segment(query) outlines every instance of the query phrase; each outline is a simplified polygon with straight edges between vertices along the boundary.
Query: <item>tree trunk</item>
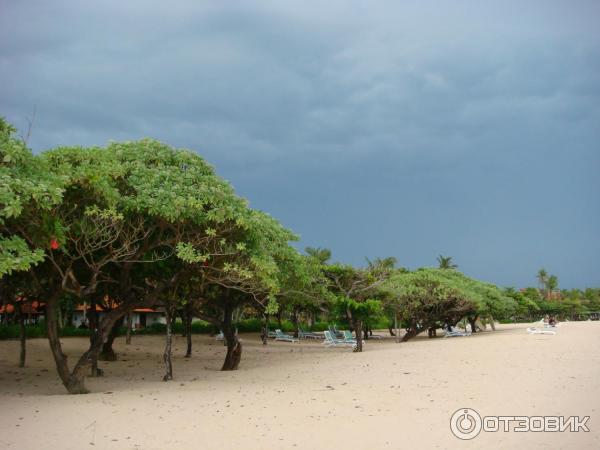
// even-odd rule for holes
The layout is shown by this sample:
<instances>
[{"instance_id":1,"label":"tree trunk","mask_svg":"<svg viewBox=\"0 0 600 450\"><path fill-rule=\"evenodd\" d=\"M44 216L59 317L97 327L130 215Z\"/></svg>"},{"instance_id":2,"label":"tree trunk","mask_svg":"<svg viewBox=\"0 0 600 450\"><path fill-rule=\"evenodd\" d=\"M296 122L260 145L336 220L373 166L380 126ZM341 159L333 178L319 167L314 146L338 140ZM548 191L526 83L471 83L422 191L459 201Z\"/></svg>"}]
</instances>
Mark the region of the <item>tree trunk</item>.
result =
<instances>
[{"instance_id":1,"label":"tree trunk","mask_svg":"<svg viewBox=\"0 0 600 450\"><path fill-rule=\"evenodd\" d=\"M25 318L21 310L20 305L15 305L15 309L18 310L19 317L20 343L20 348L19 367L23 368L25 366L26 358L26 335Z\"/></svg>"},{"instance_id":2,"label":"tree trunk","mask_svg":"<svg viewBox=\"0 0 600 450\"><path fill-rule=\"evenodd\" d=\"M70 372L68 367L67 358L62 351L62 347L58 335L57 313L56 309L60 292L51 297L47 305L47 321L48 337L51 349L56 363L58 373L69 394L80 394L89 392L84 385L85 374L89 367L97 360L97 356L101 349L103 342L116 322L123 316L124 311L120 309L114 310L107 313L90 337L90 345L87 351L82 354L72 371Z\"/></svg>"},{"instance_id":3,"label":"tree trunk","mask_svg":"<svg viewBox=\"0 0 600 450\"><path fill-rule=\"evenodd\" d=\"M395 330L394 332L395 325L394 327L391 323L388 327L388 330L391 337L395 337L396 335Z\"/></svg>"},{"instance_id":4,"label":"tree trunk","mask_svg":"<svg viewBox=\"0 0 600 450\"><path fill-rule=\"evenodd\" d=\"M496 331L495 325L493 317L490 317L490 325L492 329L492 331Z\"/></svg>"},{"instance_id":5,"label":"tree trunk","mask_svg":"<svg viewBox=\"0 0 600 450\"><path fill-rule=\"evenodd\" d=\"M192 355L192 322L193 316L190 309L186 304L185 315L184 329L187 341L187 347L185 357L189 359Z\"/></svg>"},{"instance_id":6,"label":"tree trunk","mask_svg":"<svg viewBox=\"0 0 600 450\"><path fill-rule=\"evenodd\" d=\"M395 331L396 343L399 343L400 341L400 334L398 322L398 318L397 314L395 314L394 319L394 325Z\"/></svg>"},{"instance_id":7,"label":"tree trunk","mask_svg":"<svg viewBox=\"0 0 600 450\"><path fill-rule=\"evenodd\" d=\"M47 334L50 346L56 365L58 374L67 390L71 394L80 394L88 392L84 384L84 375L80 372L71 374L68 368L67 359L66 355L62 352L62 348L58 334L57 311L57 304L60 297L60 292L57 292L49 299L46 308Z\"/></svg>"},{"instance_id":8,"label":"tree trunk","mask_svg":"<svg viewBox=\"0 0 600 450\"><path fill-rule=\"evenodd\" d=\"M477 316L473 317L475 318L468 317L468 320L471 327L471 331L472 333L476 333L477 331L476 332L477 327L476 326Z\"/></svg>"},{"instance_id":9,"label":"tree trunk","mask_svg":"<svg viewBox=\"0 0 600 450\"><path fill-rule=\"evenodd\" d=\"M73 326L73 309L71 306L69 309L65 310L65 324L68 326Z\"/></svg>"},{"instance_id":10,"label":"tree trunk","mask_svg":"<svg viewBox=\"0 0 600 450\"><path fill-rule=\"evenodd\" d=\"M363 336L362 327L362 321L360 320L353 320L352 322L355 333L357 345L356 346L355 352L362 352L363 348L363 343L362 334Z\"/></svg>"},{"instance_id":11,"label":"tree trunk","mask_svg":"<svg viewBox=\"0 0 600 450\"><path fill-rule=\"evenodd\" d=\"M224 320L222 326L224 337L227 347L227 351L225 360L221 370L224 371L237 370L241 359L242 350L242 346L232 324L232 308L226 305L224 313Z\"/></svg>"},{"instance_id":12,"label":"tree trunk","mask_svg":"<svg viewBox=\"0 0 600 450\"><path fill-rule=\"evenodd\" d=\"M117 361L117 355L114 351L113 346L114 341L118 334L119 329L123 324L123 316L120 319L116 321L111 330L106 341L102 345L102 349L98 358L103 361Z\"/></svg>"},{"instance_id":13,"label":"tree trunk","mask_svg":"<svg viewBox=\"0 0 600 450\"><path fill-rule=\"evenodd\" d=\"M130 345L131 343L132 320L132 314L130 311L128 314L127 312L126 331L126 339L125 341L126 345Z\"/></svg>"},{"instance_id":14,"label":"tree trunk","mask_svg":"<svg viewBox=\"0 0 600 450\"><path fill-rule=\"evenodd\" d=\"M182 323L182 326L181 337L186 337L187 329L186 325L187 323L187 313L185 307L181 310L180 315ZM175 313L174 315L175 319L177 315Z\"/></svg>"},{"instance_id":15,"label":"tree trunk","mask_svg":"<svg viewBox=\"0 0 600 450\"><path fill-rule=\"evenodd\" d=\"M62 309L59 304L57 308L58 320L58 326L61 331L64 327L63 317L62 310Z\"/></svg>"},{"instance_id":16,"label":"tree trunk","mask_svg":"<svg viewBox=\"0 0 600 450\"><path fill-rule=\"evenodd\" d=\"M298 338L299 336L299 332L298 317L297 312L295 309L292 313L292 317L291 318L294 328L294 335L293 333L294 338Z\"/></svg>"},{"instance_id":17,"label":"tree trunk","mask_svg":"<svg viewBox=\"0 0 600 450\"><path fill-rule=\"evenodd\" d=\"M169 307L165 308L166 320L166 341L164 353L163 358L165 365L166 372L163 378L163 381L173 380L172 362L171 359L172 337L172 315L168 308Z\"/></svg>"},{"instance_id":18,"label":"tree trunk","mask_svg":"<svg viewBox=\"0 0 600 450\"><path fill-rule=\"evenodd\" d=\"M282 313L280 310L276 315L279 328L280 329L282 329Z\"/></svg>"},{"instance_id":19,"label":"tree trunk","mask_svg":"<svg viewBox=\"0 0 600 450\"><path fill-rule=\"evenodd\" d=\"M268 315L264 314L266 315L263 315L263 322L261 328L261 337L262 343L263 345L267 345L268 339Z\"/></svg>"},{"instance_id":20,"label":"tree trunk","mask_svg":"<svg viewBox=\"0 0 600 450\"><path fill-rule=\"evenodd\" d=\"M90 334L90 349L94 347L98 340L102 341L101 337L98 336L98 325L99 317L98 313L96 309L96 302L94 298L92 298L88 312L88 318ZM98 367L98 361L97 352L90 353L91 359L91 377L101 376L103 372Z\"/></svg>"},{"instance_id":21,"label":"tree trunk","mask_svg":"<svg viewBox=\"0 0 600 450\"><path fill-rule=\"evenodd\" d=\"M417 324L413 322L405 335L402 337L401 342L405 342L412 338L416 336L427 328L428 327L423 327L421 328L417 327Z\"/></svg>"}]
</instances>

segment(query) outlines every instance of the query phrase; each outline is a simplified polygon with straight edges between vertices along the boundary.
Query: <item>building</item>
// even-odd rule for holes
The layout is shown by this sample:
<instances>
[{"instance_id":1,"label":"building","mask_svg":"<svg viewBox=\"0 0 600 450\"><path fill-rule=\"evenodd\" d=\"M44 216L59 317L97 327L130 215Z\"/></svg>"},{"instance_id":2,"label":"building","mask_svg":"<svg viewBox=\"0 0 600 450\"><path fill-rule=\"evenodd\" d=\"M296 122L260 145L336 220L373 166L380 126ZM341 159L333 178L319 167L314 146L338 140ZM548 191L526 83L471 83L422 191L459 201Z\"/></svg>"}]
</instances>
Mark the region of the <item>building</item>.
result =
<instances>
[{"instance_id":1,"label":"building","mask_svg":"<svg viewBox=\"0 0 600 450\"><path fill-rule=\"evenodd\" d=\"M147 327L157 323L166 324L166 317L163 308L137 308L131 312L132 329L139 329ZM87 326L86 310L90 308L86 305L77 305L73 314L73 325L76 327L83 327ZM96 305L96 311L100 321L106 312L102 308Z\"/></svg>"}]
</instances>

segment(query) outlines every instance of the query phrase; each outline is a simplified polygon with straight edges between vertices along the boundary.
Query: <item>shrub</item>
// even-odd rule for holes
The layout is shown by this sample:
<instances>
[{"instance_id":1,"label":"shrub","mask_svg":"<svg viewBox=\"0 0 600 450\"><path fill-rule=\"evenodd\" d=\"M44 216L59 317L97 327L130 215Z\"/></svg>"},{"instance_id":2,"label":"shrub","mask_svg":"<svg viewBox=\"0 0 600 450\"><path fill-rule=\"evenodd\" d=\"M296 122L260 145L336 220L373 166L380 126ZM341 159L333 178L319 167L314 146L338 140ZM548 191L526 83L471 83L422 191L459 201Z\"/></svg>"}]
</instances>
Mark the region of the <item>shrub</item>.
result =
<instances>
[{"instance_id":1,"label":"shrub","mask_svg":"<svg viewBox=\"0 0 600 450\"><path fill-rule=\"evenodd\" d=\"M59 332L61 336L63 336L67 337L84 336L89 336L89 329L85 328L79 328L72 326L66 326L61 330Z\"/></svg>"},{"instance_id":2,"label":"shrub","mask_svg":"<svg viewBox=\"0 0 600 450\"><path fill-rule=\"evenodd\" d=\"M194 321L196 322L192 322L192 333L195 334L208 334L215 331L215 327L207 322L203 321Z\"/></svg>"},{"instance_id":3,"label":"shrub","mask_svg":"<svg viewBox=\"0 0 600 450\"><path fill-rule=\"evenodd\" d=\"M328 330L329 324L330 323L324 322L317 322L310 327L310 331L316 331L320 332Z\"/></svg>"},{"instance_id":4,"label":"shrub","mask_svg":"<svg viewBox=\"0 0 600 450\"><path fill-rule=\"evenodd\" d=\"M19 324L12 324L10 325L6 325L0 326L0 340L9 339L18 339L20 335L20 328ZM46 328L45 323L41 322L33 325L26 325L26 336L29 340L29 338L37 338L46 336Z\"/></svg>"}]
</instances>

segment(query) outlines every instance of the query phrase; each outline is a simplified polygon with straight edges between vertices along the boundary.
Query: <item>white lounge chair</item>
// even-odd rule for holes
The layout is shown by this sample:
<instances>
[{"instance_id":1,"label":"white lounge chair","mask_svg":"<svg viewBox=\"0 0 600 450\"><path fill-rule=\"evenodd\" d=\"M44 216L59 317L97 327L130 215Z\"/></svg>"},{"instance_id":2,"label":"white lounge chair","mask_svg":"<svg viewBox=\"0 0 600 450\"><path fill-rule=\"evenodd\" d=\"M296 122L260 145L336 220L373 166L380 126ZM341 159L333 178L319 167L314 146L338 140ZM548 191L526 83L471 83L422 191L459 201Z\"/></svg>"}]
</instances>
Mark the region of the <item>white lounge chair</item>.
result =
<instances>
[{"instance_id":1,"label":"white lounge chair","mask_svg":"<svg viewBox=\"0 0 600 450\"><path fill-rule=\"evenodd\" d=\"M324 331L325 338L323 344L328 347L335 347L339 346L346 347L352 347L354 351L357 347L356 341L353 342L347 341L344 339L337 339L333 337L330 331Z\"/></svg>"},{"instance_id":2,"label":"white lounge chair","mask_svg":"<svg viewBox=\"0 0 600 450\"><path fill-rule=\"evenodd\" d=\"M556 333L555 331L549 330L544 329L544 330L536 328L537 327L529 327L528 326L527 331L529 334L544 334L555 335Z\"/></svg>"},{"instance_id":3,"label":"white lounge chair","mask_svg":"<svg viewBox=\"0 0 600 450\"><path fill-rule=\"evenodd\" d=\"M299 342L299 339L295 338L294 337L284 333L279 329L278 328L275 332L276 336L275 335L275 340L279 341L292 342Z\"/></svg>"},{"instance_id":4,"label":"white lounge chair","mask_svg":"<svg viewBox=\"0 0 600 450\"><path fill-rule=\"evenodd\" d=\"M343 333L343 336L342 341L349 343L356 344L356 340L352 334L349 330L345 330L341 333Z\"/></svg>"},{"instance_id":5,"label":"white lounge chair","mask_svg":"<svg viewBox=\"0 0 600 450\"><path fill-rule=\"evenodd\" d=\"M450 330L446 329L444 329L444 334L445 332L444 338L451 337L459 337L470 336L471 332L464 331L464 332L457 329L453 327L450 327Z\"/></svg>"},{"instance_id":6,"label":"white lounge chair","mask_svg":"<svg viewBox=\"0 0 600 450\"><path fill-rule=\"evenodd\" d=\"M301 328L299 328L298 335L299 338L309 339L320 339L323 337L313 332L306 331Z\"/></svg>"}]
</instances>

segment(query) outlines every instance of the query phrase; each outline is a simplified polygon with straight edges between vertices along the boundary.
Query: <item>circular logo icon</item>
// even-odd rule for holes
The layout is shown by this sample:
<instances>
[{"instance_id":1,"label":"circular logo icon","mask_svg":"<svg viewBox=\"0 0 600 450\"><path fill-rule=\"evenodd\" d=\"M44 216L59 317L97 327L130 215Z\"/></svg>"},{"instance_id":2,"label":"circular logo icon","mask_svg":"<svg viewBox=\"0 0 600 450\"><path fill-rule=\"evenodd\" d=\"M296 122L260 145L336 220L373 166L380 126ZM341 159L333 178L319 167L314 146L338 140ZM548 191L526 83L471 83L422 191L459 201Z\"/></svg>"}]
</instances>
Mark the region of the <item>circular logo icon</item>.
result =
<instances>
[{"instance_id":1,"label":"circular logo icon","mask_svg":"<svg viewBox=\"0 0 600 450\"><path fill-rule=\"evenodd\" d=\"M458 438L462 440L469 440L475 438L480 432L482 428L482 420L479 414L475 410L468 408L463 408L456 411L452 416L450 422L450 427L453 434Z\"/></svg>"}]
</instances>

